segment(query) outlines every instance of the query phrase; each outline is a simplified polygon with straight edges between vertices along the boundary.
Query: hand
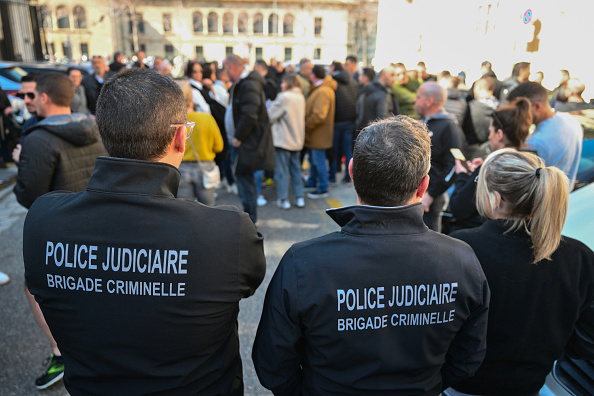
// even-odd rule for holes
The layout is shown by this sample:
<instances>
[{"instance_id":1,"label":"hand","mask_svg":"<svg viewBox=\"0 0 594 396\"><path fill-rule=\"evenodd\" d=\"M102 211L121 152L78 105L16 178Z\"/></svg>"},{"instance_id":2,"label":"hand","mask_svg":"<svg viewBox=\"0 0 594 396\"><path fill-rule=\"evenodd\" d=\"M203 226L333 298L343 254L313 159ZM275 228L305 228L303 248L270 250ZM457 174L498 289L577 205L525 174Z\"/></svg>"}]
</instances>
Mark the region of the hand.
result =
<instances>
[{"instance_id":1,"label":"hand","mask_svg":"<svg viewBox=\"0 0 594 396\"><path fill-rule=\"evenodd\" d=\"M473 172L484 162L482 158L478 157L480 158L477 158L473 159L471 163L468 163L470 171Z\"/></svg>"},{"instance_id":2,"label":"hand","mask_svg":"<svg viewBox=\"0 0 594 396\"><path fill-rule=\"evenodd\" d=\"M464 167L462 163L459 159L455 159L455 170L456 174L464 173L469 174L468 170ZM468 167L470 163L467 160L467 165Z\"/></svg>"},{"instance_id":3,"label":"hand","mask_svg":"<svg viewBox=\"0 0 594 396\"><path fill-rule=\"evenodd\" d=\"M12 156L13 160L15 163L19 163L20 159L20 156L22 148L21 144L17 144L15 148L12 152Z\"/></svg>"},{"instance_id":4,"label":"hand","mask_svg":"<svg viewBox=\"0 0 594 396\"><path fill-rule=\"evenodd\" d=\"M234 138L232 142L233 147L240 147L241 143L242 142Z\"/></svg>"},{"instance_id":5,"label":"hand","mask_svg":"<svg viewBox=\"0 0 594 396\"><path fill-rule=\"evenodd\" d=\"M425 212L429 212L429 209L432 204L434 200L433 196L432 198L428 193L425 193L421 200L421 202L424 208Z\"/></svg>"},{"instance_id":6,"label":"hand","mask_svg":"<svg viewBox=\"0 0 594 396\"><path fill-rule=\"evenodd\" d=\"M213 87L213 81L211 79L205 78L202 80L202 84L205 88L210 89L214 88Z\"/></svg>"},{"instance_id":7,"label":"hand","mask_svg":"<svg viewBox=\"0 0 594 396\"><path fill-rule=\"evenodd\" d=\"M8 106L10 107L5 108L4 112L4 116L5 114L6 116L12 113L13 111L12 107Z\"/></svg>"}]
</instances>

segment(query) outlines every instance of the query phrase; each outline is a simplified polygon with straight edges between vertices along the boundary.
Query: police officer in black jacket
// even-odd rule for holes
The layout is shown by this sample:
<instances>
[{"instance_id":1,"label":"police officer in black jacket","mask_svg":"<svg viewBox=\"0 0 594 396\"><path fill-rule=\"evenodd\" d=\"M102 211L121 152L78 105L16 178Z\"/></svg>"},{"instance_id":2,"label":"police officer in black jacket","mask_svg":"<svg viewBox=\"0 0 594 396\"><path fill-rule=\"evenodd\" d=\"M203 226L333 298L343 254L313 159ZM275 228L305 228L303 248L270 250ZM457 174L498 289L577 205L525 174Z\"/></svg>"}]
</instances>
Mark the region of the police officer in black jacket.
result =
<instances>
[{"instance_id":1,"label":"police officer in black jacket","mask_svg":"<svg viewBox=\"0 0 594 396\"><path fill-rule=\"evenodd\" d=\"M60 347L65 365L65 386L71 395L177 394L182 395L243 395L243 386L237 322L240 299L252 296L265 274L263 243L248 215L233 207L208 207L193 201L176 199L180 176L178 169L191 128L187 123L186 105L180 88L169 78L147 70L136 69L120 73L105 83L97 105L97 126L110 157L99 157L86 190L80 193L54 192L37 199L28 213L24 228L24 252L25 274L29 289L39 303L52 333Z\"/></svg>"},{"instance_id":2,"label":"police officer in black jacket","mask_svg":"<svg viewBox=\"0 0 594 396\"><path fill-rule=\"evenodd\" d=\"M430 141L426 126L404 115L372 123L360 133L349 168L360 205L329 210L328 214L341 226L341 231L293 245L282 259L269 285L252 355L256 371L262 384L277 395L436 395L451 384L473 375L485 356L489 290L485 276L475 255L468 245L428 229L423 222L423 207L419 201L427 189L430 160Z\"/></svg>"}]
</instances>

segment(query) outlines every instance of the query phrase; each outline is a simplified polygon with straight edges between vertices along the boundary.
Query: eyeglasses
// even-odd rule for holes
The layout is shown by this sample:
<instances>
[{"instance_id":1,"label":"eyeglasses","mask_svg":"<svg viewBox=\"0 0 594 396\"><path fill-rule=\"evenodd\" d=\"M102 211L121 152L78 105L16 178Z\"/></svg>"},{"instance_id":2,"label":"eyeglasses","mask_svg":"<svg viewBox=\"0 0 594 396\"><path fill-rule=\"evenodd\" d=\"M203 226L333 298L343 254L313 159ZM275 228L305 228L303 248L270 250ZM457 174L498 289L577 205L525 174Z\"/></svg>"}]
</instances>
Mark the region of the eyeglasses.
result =
<instances>
[{"instance_id":1,"label":"eyeglasses","mask_svg":"<svg viewBox=\"0 0 594 396\"><path fill-rule=\"evenodd\" d=\"M183 126L186 128L186 139L188 139L191 135L193 130L196 123L191 121L189 121L185 123L176 124L172 124L168 127L172 128L171 127L177 128Z\"/></svg>"},{"instance_id":2,"label":"eyeglasses","mask_svg":"<svg viewBox=\"0 0 594 396\"><path fill-rule=\"evenodd\" d=\"M35 93L31 92L26 92L28 93L17 93L16 96L17 97L24 100L26 98L24 97L28 97L30 100L34 100L36 96Z\"/></svg>"},{"instance_id":3,"label":"eyeglasses","mask_svg":"<svg viewBox=\"0 0 594 396\"><path fill-rule=\"evenodd\" d=\"M193 70L193 73L203 73L203 70L201 69L199 70Z\"/></svg>"}]
</instances>

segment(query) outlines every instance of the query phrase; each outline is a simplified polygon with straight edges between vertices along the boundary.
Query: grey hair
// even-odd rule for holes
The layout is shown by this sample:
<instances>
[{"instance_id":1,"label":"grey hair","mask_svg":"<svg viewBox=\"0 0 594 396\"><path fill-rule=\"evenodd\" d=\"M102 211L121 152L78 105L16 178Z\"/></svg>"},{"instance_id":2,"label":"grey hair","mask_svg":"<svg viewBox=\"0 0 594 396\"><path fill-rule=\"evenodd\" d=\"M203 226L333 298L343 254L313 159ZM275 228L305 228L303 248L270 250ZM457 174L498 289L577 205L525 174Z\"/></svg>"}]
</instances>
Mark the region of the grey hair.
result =
<instances>
[{"instance_id":1,"label":"grey hair","mask_svg":"<svg viewBox=\"0 0 594 396\"><path fill-rule=\"evenodd\" d=\"M411 200L423 179L429 171L431 150L430 145L430 139L425 124L406 116L398 116L374 122L360 132L355 145L353 157L353 180L355 189L360 200L364 204L389 207L405 205Z\"/></svg>"}]
</instances>

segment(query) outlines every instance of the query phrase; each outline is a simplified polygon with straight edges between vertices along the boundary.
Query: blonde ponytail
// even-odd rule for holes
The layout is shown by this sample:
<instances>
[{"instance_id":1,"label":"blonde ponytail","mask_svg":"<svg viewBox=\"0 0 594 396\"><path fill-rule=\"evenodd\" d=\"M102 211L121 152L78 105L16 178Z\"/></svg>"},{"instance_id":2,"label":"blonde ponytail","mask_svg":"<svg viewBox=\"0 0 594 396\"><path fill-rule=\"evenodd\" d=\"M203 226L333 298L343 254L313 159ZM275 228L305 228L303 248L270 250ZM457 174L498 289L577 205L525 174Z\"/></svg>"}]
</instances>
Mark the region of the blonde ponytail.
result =
<instances>
[{"instance_id":1,"label":"blonde ponytail","mask_svg":"<svg viewBox=\"0 0 594 396\"><path fill-rule=\"evenodd\" d=\"M529 226L534 253L534 263L538 262L544 259L549 260L560 244L561 233L566 217L568 205L568 198L569 190L567 177L562 171L555 167L546 167L538 170L539 176L535 182L536 186L534 198L534 203Z\"/></svg>"},{"instance_id":2,"label":"blonde ponytail","mask_svg":"<svg viewBox=\"0 0 594 396\"><path fill-rule=\"evenodd\" d=\"M534 264L543 260L551 260L551 256L559 246L568 206L569 184L567 177L564 173L555 167L545 167L542 159L533 154L525 152L519 152L513 149L503 149L492 153L487 158L481 168L477 190L477 208L481 215L491 217L503 217L511 221L512 225L506 232L517 230L523 226L530 235L533 246ZM505 202L497 207L495 193L499 193Z\"/></svg>"}]
</instances>

